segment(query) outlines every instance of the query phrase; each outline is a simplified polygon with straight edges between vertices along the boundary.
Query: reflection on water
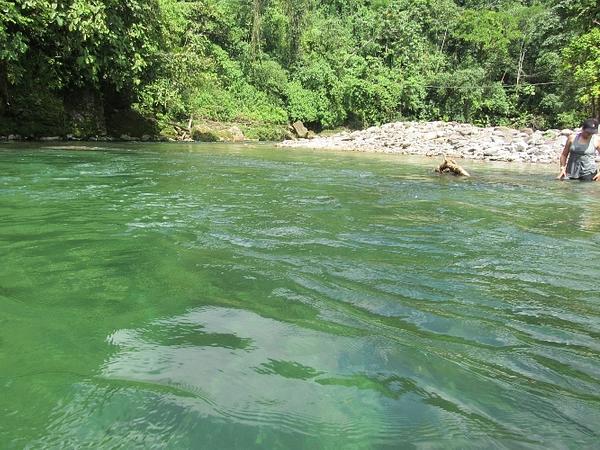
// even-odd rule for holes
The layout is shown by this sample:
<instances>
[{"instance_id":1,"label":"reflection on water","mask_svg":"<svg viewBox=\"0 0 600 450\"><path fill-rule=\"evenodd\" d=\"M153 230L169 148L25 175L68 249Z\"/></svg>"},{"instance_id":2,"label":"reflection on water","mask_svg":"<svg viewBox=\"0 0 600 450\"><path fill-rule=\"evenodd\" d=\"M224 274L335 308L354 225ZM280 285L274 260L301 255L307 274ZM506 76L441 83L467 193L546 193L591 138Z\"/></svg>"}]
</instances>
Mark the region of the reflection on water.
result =
<instances>
[{"instance_id":1,"label":"reflection on water","mask_svg":"<svg viewBox=\"0 0 600 450\"><path fill-rule=\"evenodd\" d=\"M5 256L0 278L0 439L9 448L115 448L361 448L590 448L597 442L600 417L600 300L597 290L600 231L600 185L555 182L542 167L520 172L504 166L474 165L472 180L433 176L426 160L363 155L335 155L303 151L285 152L264 148L157 145L90 150L68 149L5 148L0 155L0 239Z\"/></svg>"},{"instance_id":2,"label":"reflection on water","mask_svg":"<svg viewBox=\"0 0 600 450\"><path fill-rule=\"evenodd\" d=\"M312 446L316 437L322 440L358 442L365 439L369 445L394 447L416 429L421 431L412 439L416 442L430 442L468 438L470 442L479 442L485 435L501 440L519 439L518 428L505 418L489 416L484 407L431 387L436 378L427 368L440 357L387 343L379 337L365 337L359 341L346 336L333 336L265 318L244 310L207 307L167 320L160 320L141 330L118 330L108 340L120 350L105 365L96 384L113 386L114 394L103 394L102 410L126 409L120 413L127 422L142 427L146 442L167 443L165 436L183 443L197 430L190 417L241 426L243 430L269 428L284 436L299 434ZM103 430L90 429L88 421L95 422L97 410L89 411L88 395L99 396L97 391L76 400L53 425L51 435L41 442L53 443L59 437L71 436L72 444L81 432L96 442L101 442ZM138 389L143 389L175 418L173 422L191 420L187 428L166 430L162 421L152 424L147 421L146 408L136 411L138 405L124 406L123 395L132 395ZM112 433L112 440L130 439L131 430L128 426ZM457 369L450 362L441 358L437 363L449 371L448 376ZM82 423L81 413L91 416ZM269 434L263 432L262 445ZM471 429L465 437L465 426Z\"/></svg>"}]
</instances>

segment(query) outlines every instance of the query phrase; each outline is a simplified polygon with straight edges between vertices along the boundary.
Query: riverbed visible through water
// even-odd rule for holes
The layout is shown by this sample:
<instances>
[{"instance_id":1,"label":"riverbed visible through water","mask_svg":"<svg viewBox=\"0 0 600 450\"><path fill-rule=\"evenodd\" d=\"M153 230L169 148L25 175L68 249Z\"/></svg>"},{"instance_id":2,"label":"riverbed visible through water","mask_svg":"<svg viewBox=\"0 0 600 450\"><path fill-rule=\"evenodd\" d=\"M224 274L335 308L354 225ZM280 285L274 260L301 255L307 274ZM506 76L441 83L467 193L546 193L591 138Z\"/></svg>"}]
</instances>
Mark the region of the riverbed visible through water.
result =
<instances>
[{"instance_id":1,"label":"riverbed visible through water","mask_svg":"<svg viewBox=\"0 0 600 450\"><path fill-rule=\"evenodd\" d=\"M471 179L438 176L432 172L437 160L381 155L274 149L269 145L157 144L52 144L0 144L0 448L339 449L495 449L598 448L600 433L600 183L557 182L553 167L466 163Z\"/></svg>"}]
</instances>

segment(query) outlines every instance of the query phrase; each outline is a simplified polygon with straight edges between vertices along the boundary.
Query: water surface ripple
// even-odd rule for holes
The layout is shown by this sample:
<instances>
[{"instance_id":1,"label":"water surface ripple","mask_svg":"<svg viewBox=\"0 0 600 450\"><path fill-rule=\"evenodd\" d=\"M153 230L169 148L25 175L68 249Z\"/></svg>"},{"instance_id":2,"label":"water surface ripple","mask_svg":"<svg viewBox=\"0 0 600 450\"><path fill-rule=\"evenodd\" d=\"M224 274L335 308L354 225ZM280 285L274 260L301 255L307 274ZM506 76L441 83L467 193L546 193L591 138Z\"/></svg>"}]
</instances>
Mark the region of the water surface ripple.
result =
<instances>
[{"instance_id":1,"label":"water surface ripple","mask_svg":"<svg viewBox=\"0 0 600 450\"><path fill-rule=\"evenodd\" d=\"M600 184L556 183L549 168L472 164L473 179L438 178L429 171L433 161L412 158L277 150L267 146L165 145L89 147L0 146L0 243L3 255L0 276L0 438L1 448L201 448L205 449L594 448L600 440L600 320Z\"/></svg>"}]
</instances>

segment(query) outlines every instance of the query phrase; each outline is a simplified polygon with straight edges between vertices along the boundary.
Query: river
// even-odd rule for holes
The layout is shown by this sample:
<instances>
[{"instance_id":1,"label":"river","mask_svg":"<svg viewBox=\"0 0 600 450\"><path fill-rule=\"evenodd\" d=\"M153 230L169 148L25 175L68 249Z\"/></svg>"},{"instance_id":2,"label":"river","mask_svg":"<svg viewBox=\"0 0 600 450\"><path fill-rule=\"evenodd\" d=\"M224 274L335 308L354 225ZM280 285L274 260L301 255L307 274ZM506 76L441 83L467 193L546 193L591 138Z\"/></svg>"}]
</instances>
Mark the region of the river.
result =
<instances>
[{"instance_id":1,"label":"river","mask_svg":"<svg viewBox=\"0 0 600 450\"><path fill-rule=\"evenodd\" d=\"M472 178L462 179L432 174L436 161L412 157L276 149L270 145L170 144L51 144L0 144L0 448L196 448L209 449L590 448L598 445L600 412L600 183L555 182L553 167L467 163Z\"/></svg>"}]
</instances>

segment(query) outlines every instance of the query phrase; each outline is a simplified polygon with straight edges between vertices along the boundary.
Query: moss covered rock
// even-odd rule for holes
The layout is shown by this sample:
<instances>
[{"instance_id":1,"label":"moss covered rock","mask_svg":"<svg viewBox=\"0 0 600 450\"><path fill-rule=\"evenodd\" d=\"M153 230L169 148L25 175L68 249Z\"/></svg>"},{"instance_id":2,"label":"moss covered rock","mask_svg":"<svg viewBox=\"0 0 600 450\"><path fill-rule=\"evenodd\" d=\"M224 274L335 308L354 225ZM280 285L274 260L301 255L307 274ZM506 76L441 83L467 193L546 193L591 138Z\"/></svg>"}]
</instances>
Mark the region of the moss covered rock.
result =
<instances>
[{"instance_id":1,"label":"moss covered rock","mask_svg":"<svg viewBox=\"0 0 600 450\"><path fill-rule=\"evenodd\" d=\"M147 118L135 111L130 109L118 110L106 114L106 125L107 131L110 136L119 137L125 135L141 139L143 135L155 136L159 134L158 124L155 120Z\"/></svg>"},{"instance_id":2,"label":"moss covered rock","mask_svg":"<svg viewBox=\"0 0 600 450\"><path fill-rule=\"evenodd\" d=\"M258 124L244 125L244 135L249 139L263 141L281 141L285 139L288 133L287 127L284 125L268 124L264 124L256 123Z\"/></svg>"},{"instance_id":3,"label":"moss covered rock","mask_svg":"<svg viewBox=\"0 0 600 450\"><path fill-rule=\"evenodd\" d=\"M64 103L67 116L67 130L69 134L79 138L88 138L94 136L103 136L107 134L106 125L104 118L104 106L102 98L96 91L81 89L69 92L64 97Z\"/></svg>"},{"instance_id":4,"label":"moss covered rock","mask_svg":"<svg viewBox=\"0 0 600 450\"><path fill-rule=\"evenodd\" d=\"M33 82L25 82L20 86L16 87L11 94L10 103L4 107L4 115L0 118L0 134L18 134L27 138L36 138L46 136L64 135L66 131L66 116L62 98L56 95Z\"/></svg>"},{"instance_id":5,"label":"moss covered rock","mask_svg":"<svg viewBox=\"0 0 600 450\"><path fill-rule=\"evenodd\" d=\"M205 142L217 142L221 140L219 135L217 131L205 125L200 125L192 127L192 139L196 141Z\"/></svg>"}]
</instances>

